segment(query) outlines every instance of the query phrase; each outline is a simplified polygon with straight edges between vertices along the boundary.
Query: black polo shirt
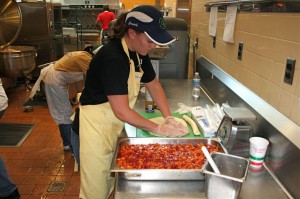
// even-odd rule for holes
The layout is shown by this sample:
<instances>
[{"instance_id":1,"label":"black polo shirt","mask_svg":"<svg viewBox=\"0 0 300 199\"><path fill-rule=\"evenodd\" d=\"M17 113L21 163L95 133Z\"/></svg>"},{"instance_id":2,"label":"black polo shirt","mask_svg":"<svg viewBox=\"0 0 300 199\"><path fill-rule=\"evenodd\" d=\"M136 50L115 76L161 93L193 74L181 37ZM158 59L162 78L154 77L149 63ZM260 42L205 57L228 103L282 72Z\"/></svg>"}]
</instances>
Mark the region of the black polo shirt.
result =
<instances>
[{"instance_id":1,"label":"black polo shirt","mask_svg":"<svg viewBox=\"0 0 300 199\"><path fill-rule=\"evenodd\" d=\"M92 105L104 103L108 101L107 96L110 95L128 95L128 85L127 83L129 75L130 67L129 60L126 54L123 49L120 38L112 40L101 48L92 59L89 65L86 76L85 86L82 92L80 100L81 105ZM144 72L142 77L141 82L146 83L150 82L154 79L156 75L148 55L145 56L139 55L140 59L142 63L141 67ZM129 51L130 58L134 60L135 66L138 66L138 62L137 57L135 52ZM136 71L138 71L138 67L135 67Z\"/></svg>"}]
</instances>

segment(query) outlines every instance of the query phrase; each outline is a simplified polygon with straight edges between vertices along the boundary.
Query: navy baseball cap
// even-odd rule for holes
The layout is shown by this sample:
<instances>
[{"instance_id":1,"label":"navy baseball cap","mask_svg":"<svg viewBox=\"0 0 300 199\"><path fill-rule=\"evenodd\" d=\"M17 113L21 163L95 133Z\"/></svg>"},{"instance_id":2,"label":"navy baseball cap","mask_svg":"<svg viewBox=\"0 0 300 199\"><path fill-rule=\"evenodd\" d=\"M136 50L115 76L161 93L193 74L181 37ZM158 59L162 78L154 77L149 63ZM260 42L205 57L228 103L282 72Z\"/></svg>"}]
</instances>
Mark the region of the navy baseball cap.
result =
<instances>
[{"instance_id":1,"label":"navy baseball cap","mask_svg":"<svg viewBox=\"0 0 300 199\"><path fill-rule=\"evenodd\" d=\"M176 40L168 33L166 29L166 25L162 14L158 9L152 6L148 5L141 5L134 8L127 14L125 22L129 28L131 28L145 33L148 37L150 39L155 43L159 45L166 45L171 43Z\"/></svg>"}]
</instances>

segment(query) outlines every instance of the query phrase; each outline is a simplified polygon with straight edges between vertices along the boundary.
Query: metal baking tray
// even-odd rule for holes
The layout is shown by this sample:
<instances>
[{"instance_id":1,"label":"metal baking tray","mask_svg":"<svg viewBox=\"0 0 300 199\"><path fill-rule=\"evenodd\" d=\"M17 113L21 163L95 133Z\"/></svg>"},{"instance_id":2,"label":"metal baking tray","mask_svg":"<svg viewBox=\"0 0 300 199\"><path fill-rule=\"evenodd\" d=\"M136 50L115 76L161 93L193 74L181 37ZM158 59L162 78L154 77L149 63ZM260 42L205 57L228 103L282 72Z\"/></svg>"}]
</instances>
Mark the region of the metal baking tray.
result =
<instances>
[{"instance_id":1,"label":"metal baking tray","mask_svg":"<svg viewBox=\"0 0 300 199\"><path fill-rule=\"evenodd\" d=\"M113 159L112 160L111 168L111 172L116 173L122 178L128 180L204 180L205 178L203 171L203 165L201 169L124 169L118 166L116 161L118 154L119 149L122 145L127 144L152 144L156 143L161 144L185 144L183 143L192 144L200 144L200 143L213 145L218 147L219 151L223 153L227 153L227 151L221 143L215 139L211 138L119 138L118 141Z\"/></svg>"}]
</instances>

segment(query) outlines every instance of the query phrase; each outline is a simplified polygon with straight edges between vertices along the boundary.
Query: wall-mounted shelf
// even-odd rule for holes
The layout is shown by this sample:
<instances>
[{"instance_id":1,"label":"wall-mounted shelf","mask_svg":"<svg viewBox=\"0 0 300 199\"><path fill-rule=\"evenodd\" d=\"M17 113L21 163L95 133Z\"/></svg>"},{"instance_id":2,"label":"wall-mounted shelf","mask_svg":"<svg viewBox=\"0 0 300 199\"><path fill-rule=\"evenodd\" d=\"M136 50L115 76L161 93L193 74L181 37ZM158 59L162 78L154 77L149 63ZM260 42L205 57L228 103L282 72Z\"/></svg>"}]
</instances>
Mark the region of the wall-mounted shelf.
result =
<instances>
[{"instance_id":1,"label":"wall-mounted shelf","mask_svg":"<svg viewBox=\"0 0 300 199\"><path fill-rule=\"evenodd\" d=\"M285 0L281 1L271 0L234 0L232 1L224 1L210 2L205 4L207 13L208 12L210 12L210 8L214 6L217 7L219 12L223 12L227 10L227 6L233 5L237 5L238 7L238 11L241 12L265 12L286 13L300 13L300 0Z\"/></svg>"}]
</instances>

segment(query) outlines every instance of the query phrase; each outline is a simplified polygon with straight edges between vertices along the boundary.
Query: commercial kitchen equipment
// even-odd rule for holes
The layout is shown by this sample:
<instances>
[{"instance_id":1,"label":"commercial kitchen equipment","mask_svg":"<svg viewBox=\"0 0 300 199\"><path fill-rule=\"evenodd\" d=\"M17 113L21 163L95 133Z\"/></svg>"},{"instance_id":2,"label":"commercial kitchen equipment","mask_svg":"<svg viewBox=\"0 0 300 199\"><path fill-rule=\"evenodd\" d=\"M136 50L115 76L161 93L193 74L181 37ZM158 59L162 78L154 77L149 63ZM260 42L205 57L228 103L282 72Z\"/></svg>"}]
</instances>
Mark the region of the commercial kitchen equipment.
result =
<instances>
[{"instance_id":1,"label":"commercial kitchen equipment","mask_svg":"<svg viewBox=\"0 0 300 199\"><path fill-rule=\"evenodd\" d=\"M18 2L17 5L20 10L19 14L22 19L20 31L12 45L26 45L35 47L37 51L37 65L39 65L58 60L60 58L64 55L63 46L63 38L61 20L61 3L50 3L38 1L39 2ZM32 24L32 19L40 19L33 23Z\"/></svg>"},{"instance_id":2,"label":"commercial kitchen equipment","mask_svg":"<svg viewBox=\"0 0 300 199\"><path fill-rule=\"evenodd\" d=\"M63 56L62 30L61 23L61 15L60 4L56 3L46 3L46 1L30 2L17 2L14 0L1 0L0 5L1 11L0 15L1 27L0 32L1 38L0 42L1 56L1 76L18 77L25 75L26 83L31 76L30 73L38 77L39 73L39 70L35 70L37 65L43 64L52 61L56 60ZM38 19L33 24L32 19Z\"/></svg>"},{"instance_id":3,"label":"commercial kitchen equipment","mask_svg":"<svg viewBox=\"0 0 300 199\"><path fill-rule=\"evenodd\" d=\"M227 107L229 108L224 107L224 113L227 114L223 118L217 132L217 135L221 142L226 148L230 154L238 155L244 157L248 157L249 153L249 146L250 148L249 139L253 136L252 127L248 121L255 121L256 117L250 110L244 107Z\"/></svg>"},{"instance_id":4,"label":"commercial kitchen equipment","mask_svg":"<svg viewBox=\"0 0 300 199\"><path fill-rule=\"evenodd\" d=\"M188 74L188 61L189 45L189 41L188 26L185 20L179 18L171 17L164 17L165 23L166 23L166 27L168 31L176 40L168 46L167 52L164 58L159 59L159 75L161 79L183 79L187 78Z\"/></svg>"},{"instance_id":5,"label":"commercial kitchen equipment","mask_svg":"<svg viewBox=\"0 0 300 199\"><path fill-rule=\"evenodd\" d=\"M36 64L36 51L34 47L30 46L18 46L10 47L11 44L17 39L20 32L21 32L22 22L21 11L15 1L4 0L0 2L0 11L1 9L0 18L1 27L0 30L0 77L13 77L24 76L27 80L25 85L28 89L28 75L34 68Z\"/></svg>"},{"instance_id":6,"label":"commercial kitchen equipment","mask_svg":"<svg viewBox=\"0 0 300 199\"><path fill-rule=\"evenodd\" d=\"M26 76L35 68L36 64L36 51L34 47L30 46L10 46L3 49L5 50L0 50L0 77L19 77Z\"/></svg>"},{"instance_id":7,"label":"commercial kitchen equipment","mask_svg":"<svg viewBox=\"0 0 300 199\"><path fill-rule=\"evenodd\" d=\"M80 50L84 49L87 45L93 45L100 44L100 28L97 26L95 24L98 14L104 11L103 8L104 5L109 5L110 11L114 12L116 16L118 16L119 6L119 1L115 0L108 1L102 0L91 0L87 1L83 0L65 0L62 4L62 20L64 39L64 45L65 51L71 51Z\"/></svg>"},{"instance_id":8,"label":"commercial kitchen equipment","mask_svg":"<svg viewBox=\"0 0 300 199\"><path fill-rule=\"evenodd\" d=\"M91 45L100 43L100 31L98 27L96 27L95 22L98 14L103 10L102 5L86 5L62 5L62 20L64 39L64 49L69 52L84 49L86 43Z\"/></svg>"}]
</instances>

